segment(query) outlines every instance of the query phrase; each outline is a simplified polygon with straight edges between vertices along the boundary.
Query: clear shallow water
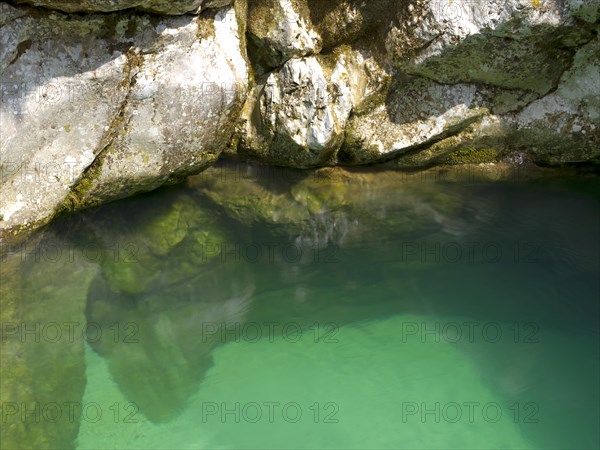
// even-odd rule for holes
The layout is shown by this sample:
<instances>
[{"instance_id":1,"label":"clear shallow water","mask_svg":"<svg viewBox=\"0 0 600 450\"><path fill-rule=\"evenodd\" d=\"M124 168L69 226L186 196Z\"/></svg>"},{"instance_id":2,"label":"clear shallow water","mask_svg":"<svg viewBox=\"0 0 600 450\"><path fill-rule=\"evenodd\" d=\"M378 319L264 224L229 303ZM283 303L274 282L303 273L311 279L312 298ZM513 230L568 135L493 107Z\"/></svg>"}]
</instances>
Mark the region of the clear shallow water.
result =
<instances>
[{"instance_id":1,"label":"clear shallow water","mask_svg":"<svg viewBox=\"0 0 600 450\"><path fill-rule=\"evenodd\" d=\"M311 234L274 221L243 222L237 205L226 209L205 191L180 186L71 217L49 228L45 253L32 253L14 269L20 281L16 305L3 304L3 354L17 355L30 369L13 376L11 390L3 386L4 426L28 424L30 439L49 434L78 448L541 448L597 448L599 444L599 293L600 225L598 184L549 182L542 184L428 183L425 191L365 185L352 196L369 199L369 207L358 212L318 209L319 222ZM67 401L80 402L82 413L71 427L60 421L45 429L50 413L43 405ZM40 402L39 424L31 425L31 417L7 413L6 402ZM39 343L5 326L38 323L41 329ZM87 339L67 339L65 318L87 328ZM47 241L74 250L74 257L49 258ZM213 226L201 233L180 233L182 220L190 224L196 220ZM204 211L202 218L170 214L178 203ZM143 226L148 217L167 217L159 231ZM49 323L58 323L64 334L57 340ZM208 234L200 253L189 250ZM284 182L269 190L288 190ZM100 248L104 259L93 257Z\"/></svg>"}]
</instances>

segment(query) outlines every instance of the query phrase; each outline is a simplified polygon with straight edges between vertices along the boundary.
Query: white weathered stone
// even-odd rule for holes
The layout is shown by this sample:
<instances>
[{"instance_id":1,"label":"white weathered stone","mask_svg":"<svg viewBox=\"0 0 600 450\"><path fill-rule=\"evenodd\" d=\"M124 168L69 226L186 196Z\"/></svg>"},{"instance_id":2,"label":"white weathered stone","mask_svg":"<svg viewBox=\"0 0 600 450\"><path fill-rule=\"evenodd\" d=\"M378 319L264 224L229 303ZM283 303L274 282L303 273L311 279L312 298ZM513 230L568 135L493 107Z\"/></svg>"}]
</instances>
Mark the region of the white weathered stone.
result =
<instances>
[{"instance_id":1,"label":"white weathered stone","mask_svg":"<svg viewBox=\"0 0 600 450\"><path fill-rule=\"evenodd\" d=\"M352 111L384 86L385 74L373 61L362 56L360 52L345 51L338 54L333 63L320 57L310 57L289 60L282 68L270 74L262 88L253 93L260 96L246 111L246 134L243 145L245 151L260 159L265 159L278 164L308 167L326 163L334 157L342 142L345 128Z\"/></svg>"},{"instance_id":2,"label":"white weathered stone","mask_svg":"<svg viewBox=\"0 0 600 450\"><path fill-rule=\"evenodd\" d=\"M249 19L248 26L250 35L260 50L260 62L269 67L275 67L282 64L292 57L300 57L319 53L322 46L321 38L312 25L306 3L287 0L272 0L268 1L250 2Z\"/></svg>"},{"instance_id":3,"label":"white weathered stone","mask_svg":"<svg viewBox=\"0 0 600 450\"><path fill-rule=\"evenodd\" d=\"M534 159L547 164L581 163L600 159L600 99L598 95L600 91L600 42L594 41L581 48L575 56L573 65L563 76L557 90L531 103L516 114L506 119L515 125L518 133L522 134L534 144L532 151Z\"/></svg>"},{"instance_id":4,"label":"white weathered stone","mask_svg":"<svg viewBox=\"0 0 600 450\"><path fill-rule=\"evenodd\" d=\"M248 72L237 21L232 8L221 11L214 19L184 16L161 20L157 26L152 25L150 17L142 15L92 15L66 20L62 14L52 13L42 19L23 14L2 27L3 55L0 79L2 88L0 152L2 172L1 230L42 224L63 207L74 207L106 201L157 187L166 181L199 171L213 162L231 137L234 121L246 96ZM15 9L3 4L2 8L16 16ZM107 32L109 23L114 24L114 33Z\"/></svg>"},{"instance_id":5,"label":"white weathered stone","mask_svg":"<svg viewBox=\"0 0 600 450\"><path fill-rule=\"evenodd\" d=\"M596 42L585 45L575 56L573 67L564 74L556 91L528 105L516 115L517 124L520 128L545 127L551 122L555 132L562 133L580 132L585 126L591 132L596 128L594 124L600 125L600 99L597 95L600 91L600 45Z\"/></svg>"},{"instance_id":6,"label":"white weathered stone","mask_svg":"<svg viewBox=\"0 0 600 450\"><path fill-rule=\"evenodd\" d=\"M334 112L329 104L328 82L323 69L315 58L307 58L300 60L295 59L288 62L279 73L273 74L268 78L263 97L264 105L264 114L269 125L279 133L288 136L299 146L313 150L322 150L340 129L336 129L334 117Z\"/></svg>"},{"instance_id":7,"label":"white weathered stone","mask_svg":"<svg viewBox=\"0 0 600 450\"><path fill-rule=\"evenodd\" d=\"M522 28L543 24L557 26L564 23L570 19L568 11L561 2L554 0L543 1L537 0L508 0L500 2L491 2L467 0L435 0L425 3L417 1L418 9L410 14L413 19L407 27L392 27L387 44L392 47L398 33L409 31L416 46L410 50L419 49L411 62L420 63L432 56L440 55L449 45L454 45L473 35L486 31L492 31L497 30L503 34L503 26L512 19L520 19Z\"/></svg>"},{"instance_id":8,"label":"white weathered stone","mask_svg":"<svg viewBox=\"0 0 600 450\"><path fill-rule=\"evenodd\" d=\"M485 2L466 0L435 0L428 3L415 1L416 9L411 13L399 13L397 26L392 24L384 41L389 62L401 70L430 78L442 83L482 83L509 89L526 89L543 96L555 88L562 73L569 66L570 54L569 48L589 41L593 36L588 29L583 29L577 25L568 4L557 0L510 0L499 2ZM556 46L547 44L556 41Z\"/></svg>"},{"instance_id":9,"label":"white weathered stone","mask_svg":"<svg viewBox=\"0 0 600 450\"><path fill-rule=\"evenodd\" d=\"M385 105L381 105L366 114L353 117L347 131L346 142L342 158L346 163L363 164L388 159L437 140L459 131L487 113L480 100L474 87L466 85L442 86L417 80L396 87Z\"/></svg>"},{"instance_id":10,"label":"white weathered stone","mask_svg":"<svg viewBox=\"0 0 600 450\"><path fill-rule=\"evenodd\" d=\"M190 13L198 13L202 7L222 7L232 2L229 0L179 0L175 1L169 0L63 0L17 0L16 3L24 3L65 12L112 12L126 9L135 8L145 11L156 13L171 15L176 15Z\"/></svg>"}]
</instances>

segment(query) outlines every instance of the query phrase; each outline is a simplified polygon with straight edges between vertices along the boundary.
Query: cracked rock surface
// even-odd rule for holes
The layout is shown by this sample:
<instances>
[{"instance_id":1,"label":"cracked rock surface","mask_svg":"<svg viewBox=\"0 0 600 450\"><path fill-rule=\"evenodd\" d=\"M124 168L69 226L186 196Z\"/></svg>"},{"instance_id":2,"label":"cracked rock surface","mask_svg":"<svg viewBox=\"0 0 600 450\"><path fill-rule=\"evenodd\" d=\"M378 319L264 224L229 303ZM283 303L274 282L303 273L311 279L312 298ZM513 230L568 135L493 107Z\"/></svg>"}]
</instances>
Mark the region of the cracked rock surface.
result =
<instances>
[{"instance_id":1,"label":"cracked rock surface","mask_svg":"<svg viewBox=\"0 0 600 450\"><path fill-rule=\"evenodd\" d=\"M41 226L61 212L100 204L179 181L212 165L221 155L297 168L383 164L388 168L417 169L450 164L535 164L540 166L597 165L600 161L600 85L599 0L515 0L479 2L464 0L191 0L168 2L161 0L89 1L19 0L0 4L0 168L1 174L0 231L13 235Z\"/></svg>"},{"instance_id":2,"label":"cracked rock surface","mask_svg":"<svg viewBox=\"0 0 600 450\"><path fill-rule=\"evenodd\" d=\"M213 7L222 7L232 2L229 0L179 0L175 1L169 0L105 0L101 1L95 0L17 0L13 3L20 4L27 4L65 12L110 12L133 8L158 14L172 15L176 15L188 13L199 13L201 9Z\"/></svg>"},{"instance_id":3,"label":"cracked rock surface","mask_svg":"<svg viewBox=\"0 0 600 450\"><path fill-rule=\"evenodd\" d=\"M600 158L600 127L597 104L592 92L599 91L598 1L575 2L510 0L503 2L383 0L374 3L355 0L260 0L252 5L261 26L249 26L249 37L256 47L250 56L258 68L258 88L253 90L244 110L237 151L242 157L290 167L314 167L324 165L358 165L385 162L397 168L420 168L444 162L471 163L524 160L546 165L599 162ZM289 28L289 21L303 25L295 40L280 32ZM274 49L293 48L294 52L276 51L281 61L278 67L270 52ZM265 14L267 5L286 14Z\"/></svg>"},{"instance_id":4,"label":"cracked rock surface","mask_svg":"<svg viewBox=\"0 0 600 450\"><path fill-rule=\"evenodd\" d=\"M2 150L2 229L36 226L46 221L60 210L92 205L149 190L202 170L214 162L230 138L236 116L245 98L248 84L248 69L240 37L243 33L232 6L203 17L189 15L165 18L133 13L75 16L52 12L39 17L1 3L2 14L9 20L2 28L1 78L3 99L0 119Z\"/></svg>"}]
</instances>

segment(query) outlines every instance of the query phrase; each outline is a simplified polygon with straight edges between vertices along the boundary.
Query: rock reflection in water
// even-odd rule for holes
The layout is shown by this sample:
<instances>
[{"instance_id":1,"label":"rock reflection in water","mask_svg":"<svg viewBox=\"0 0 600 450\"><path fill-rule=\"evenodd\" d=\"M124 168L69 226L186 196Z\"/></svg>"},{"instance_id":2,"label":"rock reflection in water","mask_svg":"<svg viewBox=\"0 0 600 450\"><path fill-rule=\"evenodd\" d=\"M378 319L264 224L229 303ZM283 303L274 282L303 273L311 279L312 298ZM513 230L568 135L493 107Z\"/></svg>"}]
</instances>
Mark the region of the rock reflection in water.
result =
<instances>
[{"instance_id":1,"label":"rock reflection in water","mask_svg":"<svg viewBox=\"0 0 600 450\"><path fill-rule=\"evenodd\" d=\"M211 350L221 342L218 335L205 333L206 324L238 323L243 320L249 305L254 288L252 282L241 275L243 271L224 265L206 270L193 279L165 289L136 295L113 292L103 278L99 276L94 281L89 292L86 313L88 323L95 323L101 329L119 328L119 339L109 338L90 343L93 349L107 359L111 375L125 396L139 407L140 412L153 422L168 422L184 411L189 399L195 394L212 362Z\"/></svg>"},{"instance_id":2,"label":"rock reflection in water","mask_svg":"<svg viewBox=\"0 0 600 450\"><path fill-rule=\"evenodd\" d=\"M303 172L271 168L265 173L261 173L261 166L255 167L233 162L223 162L198 176L188 178L188 186L228 216L246 227L259 226L279 235L290 237L296 244L304 247L323 248L329 245L350 246L365 240L378 240L382 237L399 236L403 239L413 239L437 233L444 233L450 237L467 233L472 223L461 220L468 212L468 205L464 204L464 188L458 184L448 185L441 189L436 176L426 179L418 175L400 174L388 171L360 172L337 168L328 168Z\"/></svg>"}]
</instances>

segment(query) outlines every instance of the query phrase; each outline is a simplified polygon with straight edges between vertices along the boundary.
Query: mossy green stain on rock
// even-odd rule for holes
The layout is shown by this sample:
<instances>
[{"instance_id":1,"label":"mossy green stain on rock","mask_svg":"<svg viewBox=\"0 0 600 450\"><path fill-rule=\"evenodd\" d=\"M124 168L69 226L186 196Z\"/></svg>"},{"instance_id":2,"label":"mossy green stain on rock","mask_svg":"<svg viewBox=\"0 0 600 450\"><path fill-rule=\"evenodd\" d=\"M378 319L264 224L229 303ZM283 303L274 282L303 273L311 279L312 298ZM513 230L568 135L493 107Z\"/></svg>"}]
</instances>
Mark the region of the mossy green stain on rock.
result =
<instances>
[{"instance_id":1,"label":"mossy green stain on rock","mask_svg":"<svg viewBox=\"0 0 600 450\"><path fill-rule=\"evenodd\" d=\"M486 148L466 147L452 152L440 158L437 162L444 164L471 164L484 163L497 162L502 154L498 151L491 148Z\"/></svg>"},{"instance_id":2,"label":"mossy green stain on rock","mask_svg":"<svg viewBox=\"0 0 600 450\"><path fill-rule=\"evenodd\" d=\"M84 172L80 179L70 191L67 195L63 203L57 210L57 216L65 212L70 212L81 209L98 205L102 203L102 199L96 199L87 195L89 189L93 187L95 181L100 175L102 171L103 157L101 154L94 161Z\"/></svg>"},{"instance_id":3,"label":"mossy green stain on rock","mask_svg":"<svg viewBox=\"0 0 600 450\"><path fill-rule=\"evenodd\" d=\"M125 91L125 96L118 110L104 134L100 142L101 149L97 152L97 156L90 166L85 170L79 180L71 189L67 195L62 205L58 208L57 213L59 214L66 211L73 211L102 204L105 199L96 197L88 194L95 186L96 182L102 174L102 167L104 163L104 159L114 151L112 143L116 138L125 134L127 130L127 122L124 117L124 110L126 107L131 87L136 83L135 77L137 72L143 64L143 56L138 54L130 48L126 55L126 60L123 70L123 78L117 89Z\"/></svg>"},{"instance_id":4,"label":"mossy green stain on rock","mask_svg":"<svg viewBox=\"0 0 600 450\"><path fill-rule=\"evenodd\" d=\"M535 93L539 96L546 94L557 86L561 76L571 63L573 55L573 43L583 44L593 38L591 31L585 27L556 29L547 25L534 26L528 33L516 33L514 24L508 23L491 32L486 32L468 37L457 46L448 47L441 55L429 58L421 64L400 65L410 73L422 75L442 83L482 83L509 89L524 89Z\"/></svg>"},{"instance_id":5,"label":"mossy green stain on rock","mask_svg":"<svg viewBox=\"0 0 600 450\"><path fill-rule=\"evenodd\" d=\"M209 250L220 246L226 239L226 235L218 226L214 216L200 208L192 198L186 195L178 195L168 209L140 210L139 217L133 223L123 224L124 230L117 238L117 242L111 242L113 238L104 237L100 239L107 252L116 245L121 249L119 257L102 260L103 277L114 291L132 294L136 294L146 291L161 276L161 283L172 284L193 277L203 265L209 262L216 255ZM107 224L109 235L117 224ZM191 266L189 261L193 261L195 265ZM123 207L117 204L115 208Z\"/></svg>"},{"instance_id":6,"label":"mossy green stain on rock","mask_svg":"<svg viewBox=\"0 0 600 450\"><path fill-rule=\"evenodd\" d=\"M295 185L291 189L291 194L295 201L304 206L312 214L335 210L347 204L347 200L345 196L346 190L346 186L340 182L328 182L330 183L319 182L315 183L312 176Z\"/></svg>"},{"instance_id":7,"label":"mossy green stain on rock","mask_svg":"<svg viewBox=\"0 0 600 450\"><path fill-rule=\"evenodd\" d=\"M207 40L215 38L214 17L208 17L202 18L198 17L196 20L197 28L196 37L197 35L198 40Z\"/></svg>"}]
</instances>

